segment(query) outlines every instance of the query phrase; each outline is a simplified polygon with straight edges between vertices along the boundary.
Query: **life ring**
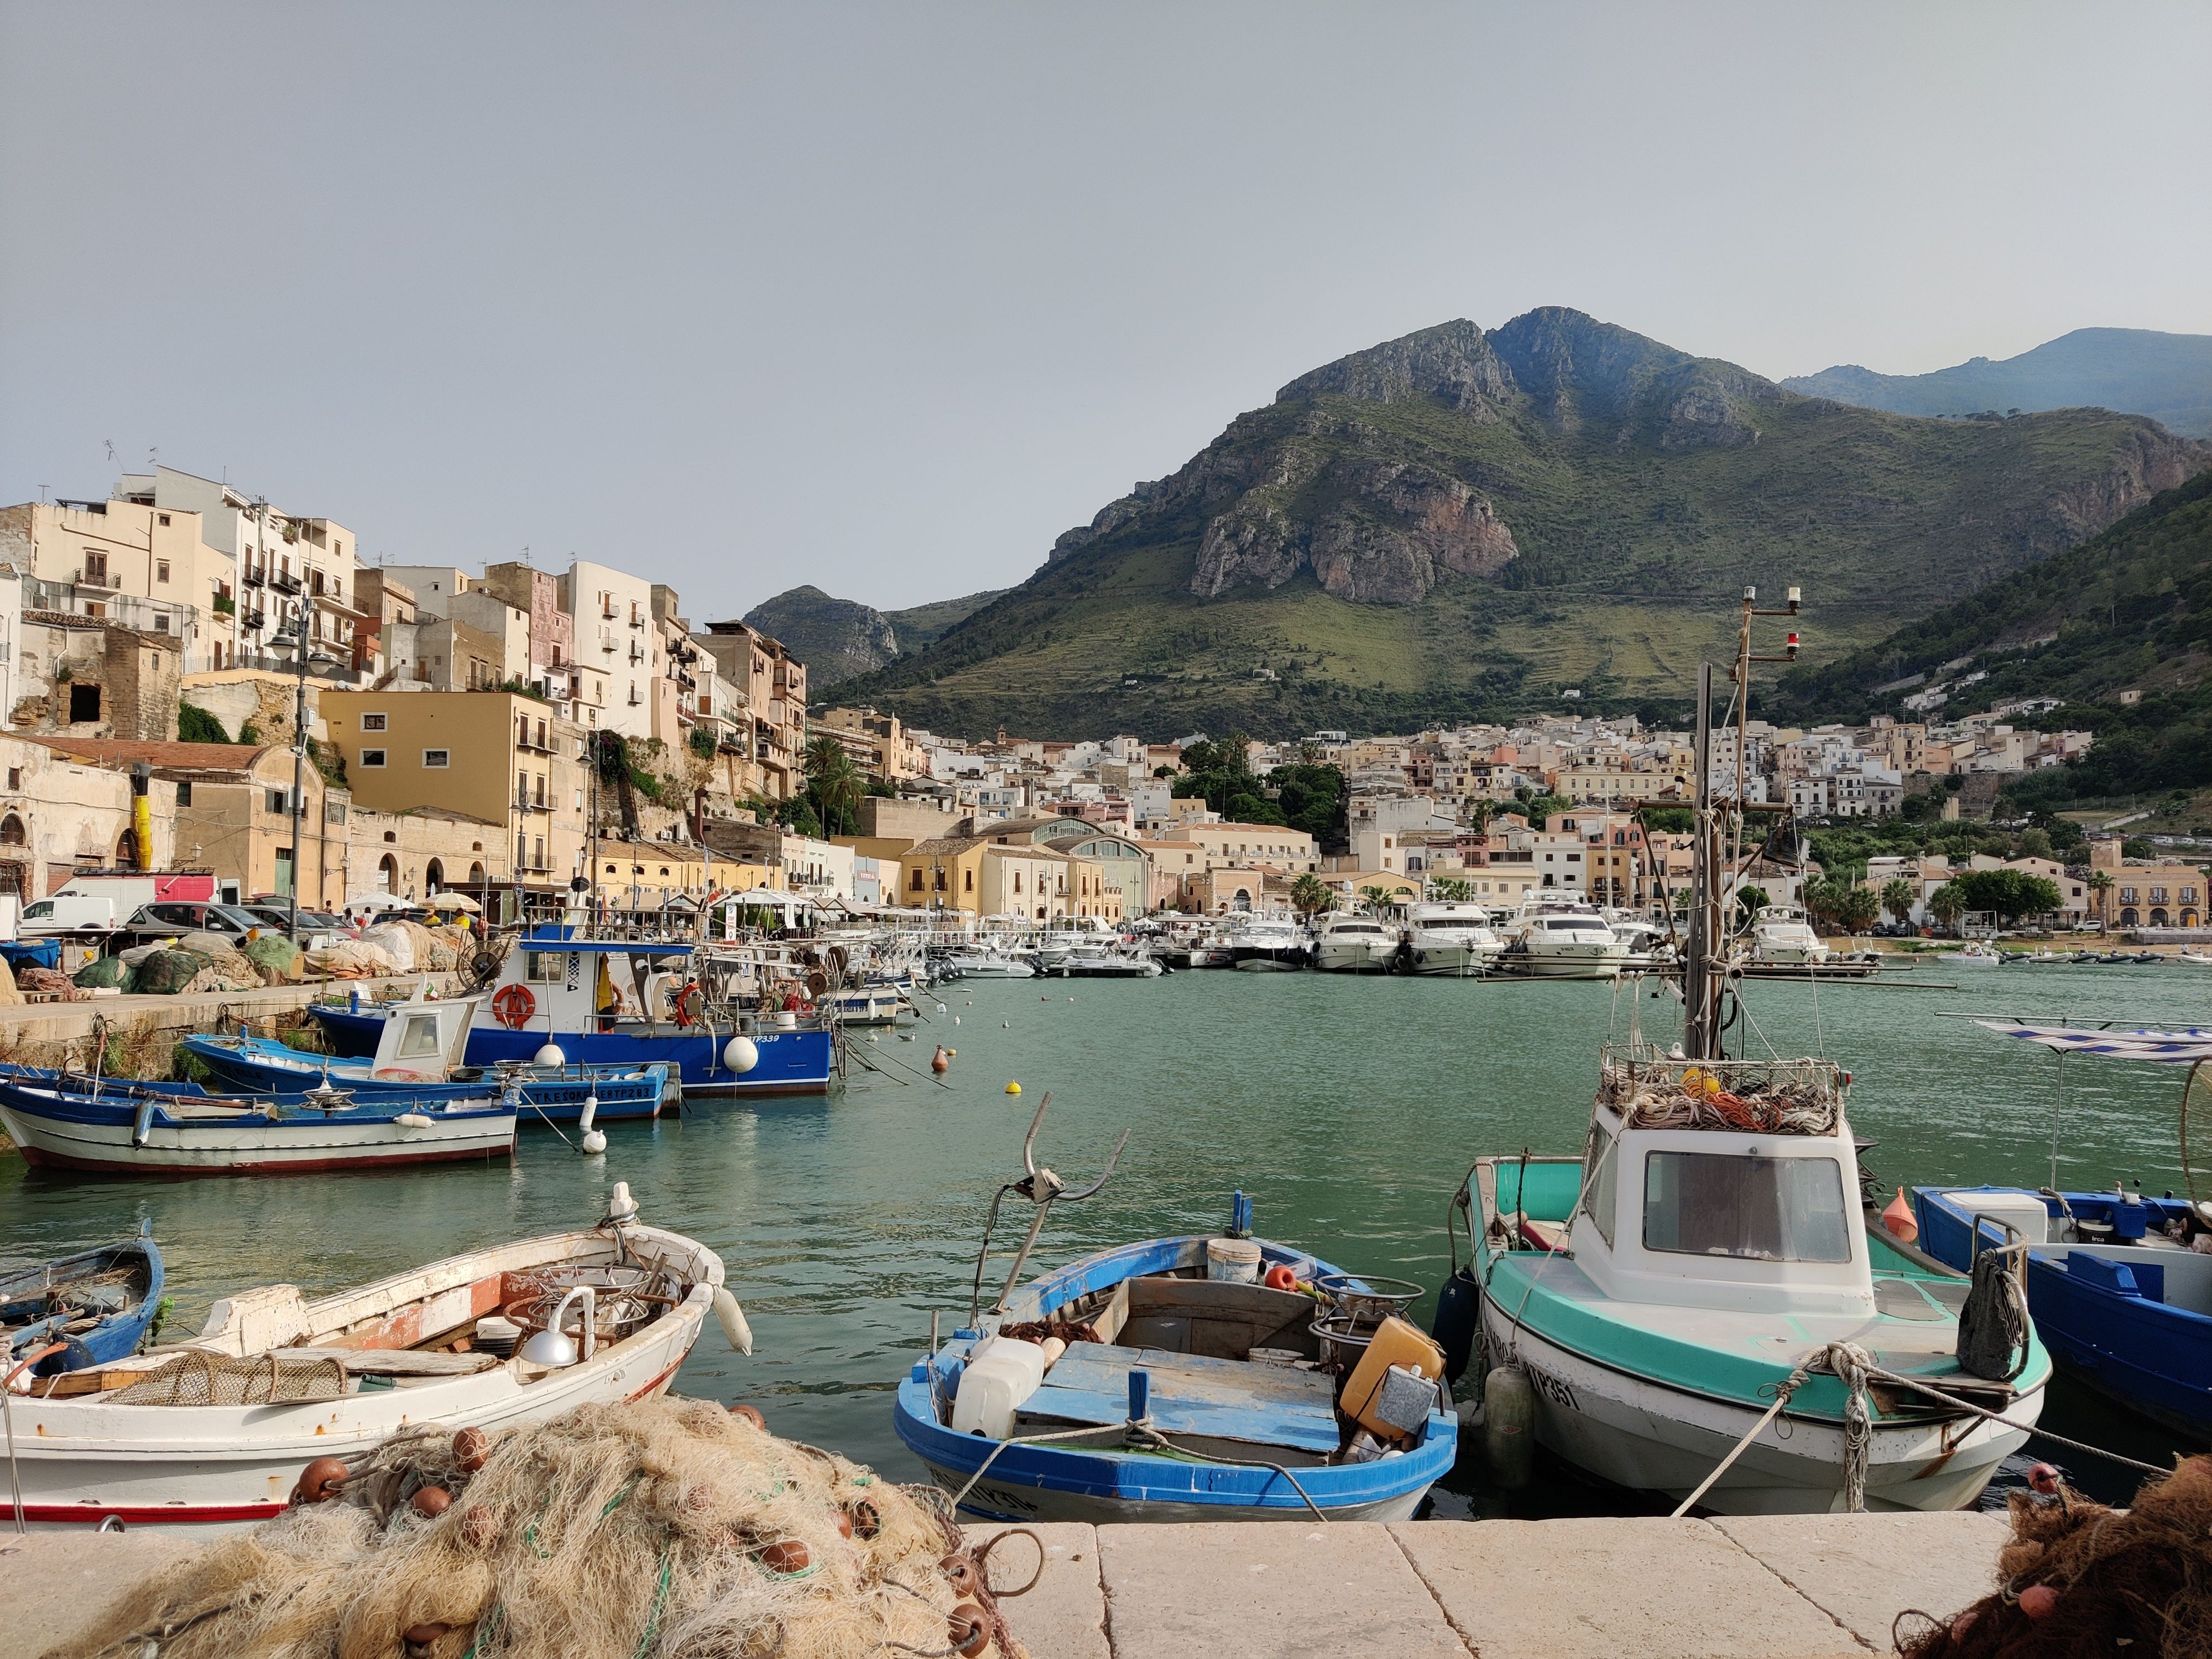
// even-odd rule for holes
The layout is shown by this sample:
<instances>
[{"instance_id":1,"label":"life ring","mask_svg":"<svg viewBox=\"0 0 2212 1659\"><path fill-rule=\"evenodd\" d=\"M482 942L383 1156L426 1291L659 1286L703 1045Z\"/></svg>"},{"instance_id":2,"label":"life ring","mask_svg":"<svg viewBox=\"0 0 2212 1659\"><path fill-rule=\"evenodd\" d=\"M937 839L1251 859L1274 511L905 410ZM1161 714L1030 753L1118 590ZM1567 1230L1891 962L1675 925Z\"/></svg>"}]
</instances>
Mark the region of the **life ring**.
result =
<instances>
[{"instance_id":1,"label":"life ring","mask_svg":"<svg viewBox=\"0 0 2212 1659\"><path fill-rule=\"evenodd\" d=\"M526 986L513 982L499 990L492 999L494 1012L501 1024L511 1030L521 1030L534 1014L536 1006L534 994Z\"/></svg>"},{"instance_id":2,"label":"life ring","mask_svg":"<svg viewBox=\"0 0 2212 1659\"><path fill-rule=\"evenodd\" d=\"M697 981L692 981L685 983L675 994L672 1000L674 1023L680 1028L688 1028L696 1024L703 1012L705 1000L703 990Z\"/></svg>"}]
</instances>

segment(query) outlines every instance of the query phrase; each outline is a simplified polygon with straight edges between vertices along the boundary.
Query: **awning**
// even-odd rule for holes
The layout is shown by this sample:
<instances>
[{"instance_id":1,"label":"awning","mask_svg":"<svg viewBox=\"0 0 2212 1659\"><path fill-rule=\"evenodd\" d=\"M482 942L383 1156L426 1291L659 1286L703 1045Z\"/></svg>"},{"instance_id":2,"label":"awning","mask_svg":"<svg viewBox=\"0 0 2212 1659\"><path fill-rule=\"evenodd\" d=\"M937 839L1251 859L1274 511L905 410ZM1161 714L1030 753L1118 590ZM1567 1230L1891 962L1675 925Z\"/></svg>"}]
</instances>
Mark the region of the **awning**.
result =
<instances>
[{"instance_id":1,"label":"awning","mask_svg":"<svg viewBox=\"0 0 2212 1659\"><path fill-rule=\"evenodd\" d=\"M2059 1053L2077 1053L2145 1061L2189 1064L2212 1059L2212 1030L2195 1027L2175 1030L2087 1030L1977 1019L1976 1024L1996 1033L2035 1043Z\"/></svg>"}]
</instances>

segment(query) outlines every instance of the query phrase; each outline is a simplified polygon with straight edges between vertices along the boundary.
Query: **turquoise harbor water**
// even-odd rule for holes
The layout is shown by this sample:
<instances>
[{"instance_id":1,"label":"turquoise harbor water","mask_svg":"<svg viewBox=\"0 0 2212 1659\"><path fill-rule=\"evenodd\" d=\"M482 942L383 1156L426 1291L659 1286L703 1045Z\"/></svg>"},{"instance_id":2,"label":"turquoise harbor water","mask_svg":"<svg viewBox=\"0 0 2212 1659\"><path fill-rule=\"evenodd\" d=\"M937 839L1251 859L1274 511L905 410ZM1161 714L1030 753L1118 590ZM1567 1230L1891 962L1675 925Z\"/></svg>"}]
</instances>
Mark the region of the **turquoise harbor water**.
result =
<instances>
[{"instance_id":1,"label":"turquoise harbor water","mask_svg":"<svg viewBox=\"0 0 2212 1659\"><path fill-rule=\"evenodd\" d=\"M37 1174L0 1157L0 1267L33 1262L154 1224L178 1304L172 1334L196 1329L213 1298L241 1285L289 1279L313 1295L503 1237L594 1222L614 1180L629 1180L647 1220L702 1237L721 1254L757 1338L752 1358L733 1355L712 1325L679 1378L682 1392L757 1401L778 1431L919 1479L890 1424L894 1383L925 1344L933 1309L954 1320L966 1308L984 1211L996 1185L1020 1171L1020 1139L1041 1093L1053 1091L1040 1158L1077 1184L1093 1176L1123 1127L1132 1133L1119 1170L1098 1199L1058 1210L1039 1249L1042 1266L1122 1239L1219 1225L1235 1187L1254 1195L1259 1231L1355 1268L1439 1285L1447 1273L1443 1211L1469 1161L1483 1152L1577 1150L1585 1127L1599 1048L1628 1030L1629 992L1597 983L1391 980L1203 972L1147 981L1032 981L945 988L944 1015L860 1050L903 1068L904 1084L860 1072L828 1099L705 1105L653 1125L611 1125L604 1158L581 1158L548 1130L526 1131L514 1163L408 1174L151 1183ZM2201 1024L2212 1018L2212 972L2181 965L1976 969L1932 965L1887 985L1750 985L1753 1051L1826 1052L1855 1073L1850 1116L1886 1188L1918 1182L2046 1182L2057 1072L2051 1056L1941 1012ZM2060 1184L2098 1188L2123 1176L2155 1192L2183 1187L2176 1133L2179 1068L2073 1060L2066 1066ZM1487 1488L1480 1461L1466 1455L1437 1503L1443 1514L1608 1512L1624 1501L1542 1470L1538 1488L1508 1500ZM2157 1462L2168 1449L2160 1435L2062 1389L2046 1422ZM2122 1496L2135 1481L2075 1456L2054 1457L2091 1489ZM1645 995L1646 1035L1672 1036L1676 1005ZM927 1080L933 1041L959 1049L946 1089ZM1018 1241L1026 1208L1001 1217L1000 1244Z\"/></svg>"}]
</instances>

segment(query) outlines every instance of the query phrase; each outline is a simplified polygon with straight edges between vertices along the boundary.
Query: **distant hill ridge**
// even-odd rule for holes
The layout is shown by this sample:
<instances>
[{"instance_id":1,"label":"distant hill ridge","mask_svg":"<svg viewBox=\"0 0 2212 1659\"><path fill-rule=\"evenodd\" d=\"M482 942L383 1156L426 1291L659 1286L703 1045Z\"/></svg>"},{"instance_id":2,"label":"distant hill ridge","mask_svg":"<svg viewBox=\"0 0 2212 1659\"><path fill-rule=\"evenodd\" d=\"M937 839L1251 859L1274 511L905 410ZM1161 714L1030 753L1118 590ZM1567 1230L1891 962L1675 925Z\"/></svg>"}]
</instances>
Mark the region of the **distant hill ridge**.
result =
<instances>
[{"instance_id":1,"label":"distant hill ridge","mask_svg":"<svg viewBox=\"0 0 2212 1659\"><path fill-rule=\"evenodd\" d=\"M1808 633L1808 659L1819 661L1878 639L1993 579L2076 544L2212 463L2212 449L2142 416L2081 408L1993 421L1927 421L1799 394L1731 363L1691 355L1568 308L1543 307L1488 331L1459 319L1356 352L1293 379L1167 477L1139 484L1059 538L1031 578L943 634L840 689L944 732L1042 734L1111 727L1162 737L1234 726L1279 736L1323 727L1401 731L1437 721L1681 698L1699 655L1719 651L1741 586L1802 584L1820 619Z\"/></svg>"},{"instance_id":2,"label":"distant hill ridge","mask_svg":"<svg viewBox=\"0 0 2212 1659\"><path fill-rule=\"evenodd\" d=\"M1795 392L1905 414L1938 417L2093 406L2146 415L2180 434L2212 439L2212 336L2111 328L2079 329L2008 360L1975 357L1966 363L1919 375L1885 375L1856 365L1834 366L1813 375L1786 378L1779 384Z\"/></svg>"},{"instance_id":3,"label":"distant hill ridge","mask_svg":"<svg viewBox=\"0 0 2212 1659\"><path fill-rule=\"evenodd\" d=\"M1006 590L993 590L887 613L854 601L839 599L809 584L785 591L756 606L743 620L778 640L808 666L810 689L819 690L894 661L902 653L921 649Z\"/></svg>"}]
</instances>

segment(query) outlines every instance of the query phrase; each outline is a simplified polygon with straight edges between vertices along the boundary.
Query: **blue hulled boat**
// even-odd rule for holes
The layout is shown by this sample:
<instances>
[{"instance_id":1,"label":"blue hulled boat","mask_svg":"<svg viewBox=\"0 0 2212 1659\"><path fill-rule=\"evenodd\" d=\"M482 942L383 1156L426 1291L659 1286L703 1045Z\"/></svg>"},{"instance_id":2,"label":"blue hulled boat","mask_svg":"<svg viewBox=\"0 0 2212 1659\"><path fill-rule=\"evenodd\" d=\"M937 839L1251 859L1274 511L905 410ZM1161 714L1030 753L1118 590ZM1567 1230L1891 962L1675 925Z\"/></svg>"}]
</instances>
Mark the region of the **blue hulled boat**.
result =
<instances>
[{"instance_id":1,"label":"blue hulled boat","mask_svg":"<svg viewBox=\"0 0 2212 1659\"><path fill-rule=\"evenodd\" d=\"M2027 1294L2037 1333L2060 1366L2095 1389L2198 1446L2212 1445L2212 1255L2187 1248L2185 1239L2212 1230L2188 1201L2106 1193L2034 1192L2021 1188L1917 1187L1911 1190L1920 1249L1950 1266L1967 1269L1978 1250L2027 1243Z\"/></svg>"},{"instance_id":2,"label":"blue hulled boat","mask_svg":"<svg viewBox=\"0 0 2212 1659\"><path fill-rule=\"evenodd\" d=\"M700 960L690 944L583 939L565 926L547 925L520 938L500 966L495 984L473 1007L463 1059L472 1066L533 1061L550 1045L566 1064L631 1069L663 1064L679 1079L686 1097L827 1093L834 1069L834 1042L830 1024L795 1011L732 1012L711 963ZM363 1005L356 997L342 1005L316 1003L309 1011L341 1057L374 1055L393 1012L413 1004Z\"/></svg>"},{"instance_id":3,"label":"blue hulled boat","mask_svg":"<svg viewBox=\"0 0 2212 1659\"><path fill-rule=\"evenodd\" d=\"M166 1280L162 1257L147 1231L137 1237L0 1276L0 1370L9 1371L42 1350L52 1350L29 1365L33 1375L44 1376L114 1362L137 1352L158 1312Z\"/></svg>"}]
</instances>

